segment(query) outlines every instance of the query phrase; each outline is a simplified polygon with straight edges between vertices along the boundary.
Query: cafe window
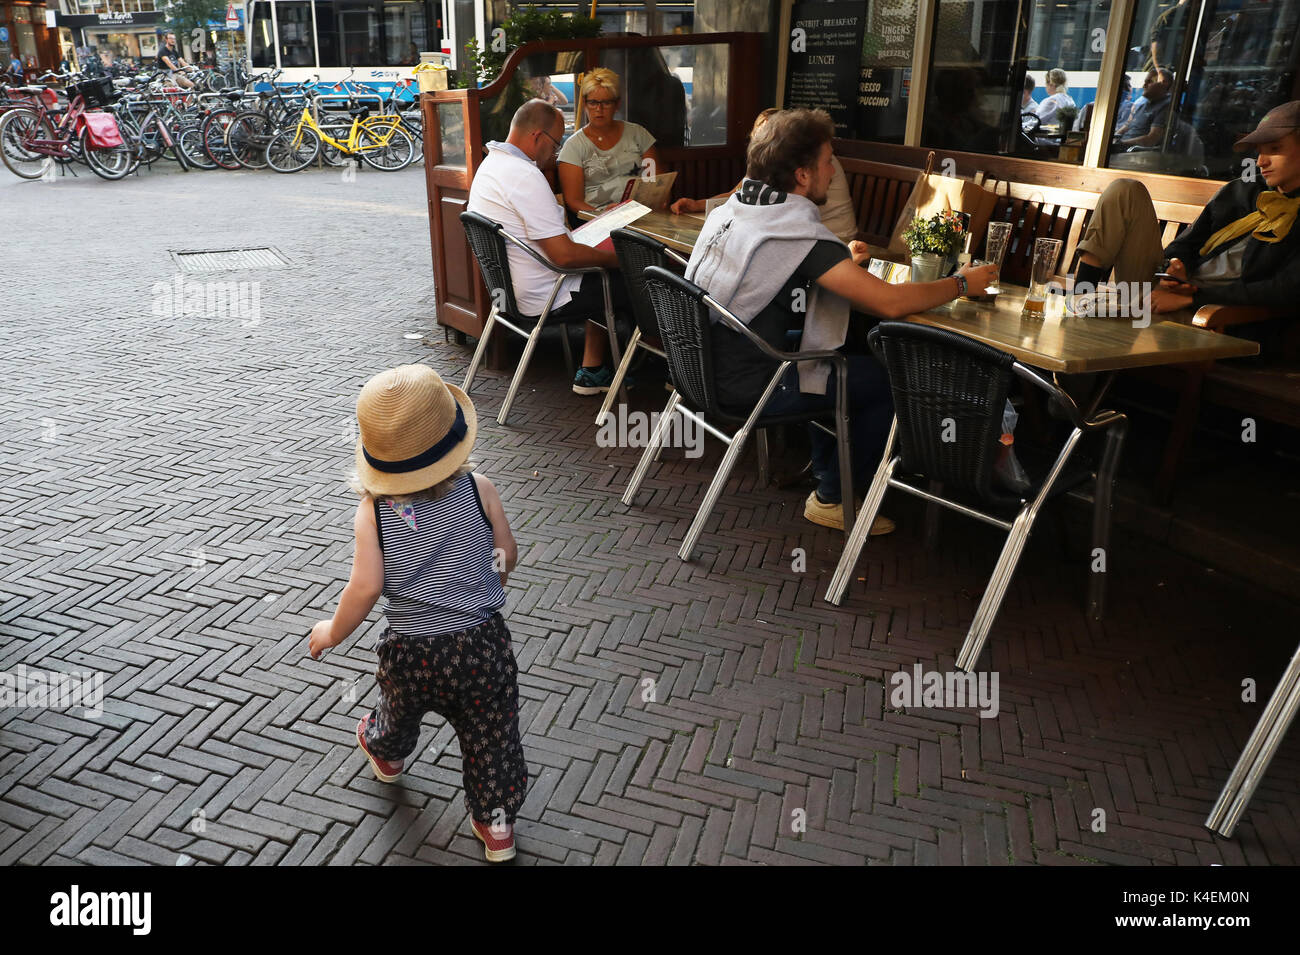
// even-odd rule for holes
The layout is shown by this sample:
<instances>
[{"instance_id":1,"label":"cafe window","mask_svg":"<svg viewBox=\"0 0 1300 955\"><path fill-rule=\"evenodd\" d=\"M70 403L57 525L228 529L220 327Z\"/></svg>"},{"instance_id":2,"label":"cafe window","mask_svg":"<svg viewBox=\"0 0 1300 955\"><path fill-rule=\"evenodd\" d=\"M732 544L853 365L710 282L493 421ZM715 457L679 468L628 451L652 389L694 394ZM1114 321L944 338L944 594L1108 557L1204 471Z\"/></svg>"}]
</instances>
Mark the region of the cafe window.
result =
<instances>
[{"instance_id":1,"label":"cafe window","mask_svg":"<svg viewBox=\"0 0 1300 955\"><path fill-rule=\"evenodd\" d=\"M1300 3L1252 0L1139 0L1129 38L1125 74L1133 89L1133 99L1120 103L1106 161L1108 167L1229 180L1241 175L1243 155L1233 152L1232 143L1252 129L1269 109L1295 98L1300 34Z\"/></svg>"},{"instance_id":2,"label":"cafe window","mask_svg":"<svg viewBox=\"0 0 1300 955\"><path fill-rule=\"evenodd\" d=\"M632 47L602 52L601 65L611 69L619 76L621 86L618 118L642 125L654 136L660 149L726 143L726 87L729 49L722 44L671 47Z\"/></svg>"},{"instance_id":3,"label":"cafe window","mask_svg":"<svg viewBox=\"0 0 1300 955\"><path fill-rule=\"evenodd\" d=\"M1070 3L1041 0L1031 5L1015 0L940 0L936 13L921 143L938 148L1079 163L1097 85L1111 5L1107 0Z\"/></svg>"}]
</instances>

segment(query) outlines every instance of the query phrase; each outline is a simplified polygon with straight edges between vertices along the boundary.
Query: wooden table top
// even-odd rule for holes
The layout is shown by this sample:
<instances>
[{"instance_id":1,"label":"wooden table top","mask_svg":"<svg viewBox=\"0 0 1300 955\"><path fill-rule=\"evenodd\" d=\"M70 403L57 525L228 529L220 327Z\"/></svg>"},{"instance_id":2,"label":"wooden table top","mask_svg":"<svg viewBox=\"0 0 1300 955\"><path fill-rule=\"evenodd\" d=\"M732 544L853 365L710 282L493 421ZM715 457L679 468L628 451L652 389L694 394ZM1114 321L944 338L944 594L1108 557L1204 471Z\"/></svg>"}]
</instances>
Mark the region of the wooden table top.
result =
<instances>
[{"instance_id":1,"label":"wooden table top","mask_svg":"<svg viewBox=\"0 0 1300 955\"><path fill-rule=\"evenodd\" d=\"M704 216L694 214L674 215L665 211L653 210L632 223L627 228L641 232L663 243L670 248L689 256L700 233L704 222ZM579 212L579 218L590 219L595 217L591 212Z\"/></svg>"},{"instance_id":2,"label":"wooden table top","mask_svg":"<svg viewBox=\"0 0 1300 955\"><path fill-rule=\"evenodd\" d=\"M1259 344L1191 326L1191 312L1154 316L1146 328L1137 327L1129 320L1079 317L1064 314L1064 296L1049 296L1042 318L1022 315L1027 288L1005 285L994 303L980 303L959 299L923 314L908 316L908 320L944 328L1013 354L1021 362L1043 370L1068 374L1109 371L1157 365L1186 363L1259 354ZM655 209L627 227L657 239L669 247L689 255L704 223L703 215L677 215ZM588 213L579 214L584 220L595 217Z\"/></svg>"},{"instance_id":3,"label":"wooden table top","mask_svg":"<svg viewBox=\"0 0 1300 955\"><path fill-rule=\"evenodd\" d=\"M1190 321L1190 315L1153 316L1149 327L1137 328L1131 320L1079 317L1064 314L1064 296L1049 296L1043 318L1021 314L1028 289L1005 285L995 303L977 303L959 299L922 314L908 316L908 320L938 327L961 334L1010 353L1027 365L1053 372L1074 373L1109 371L1156 365L1202 361L1259 354L1259 344L1202 329L1175 320L1180 317Z\"/></svg>"}]
</instances>

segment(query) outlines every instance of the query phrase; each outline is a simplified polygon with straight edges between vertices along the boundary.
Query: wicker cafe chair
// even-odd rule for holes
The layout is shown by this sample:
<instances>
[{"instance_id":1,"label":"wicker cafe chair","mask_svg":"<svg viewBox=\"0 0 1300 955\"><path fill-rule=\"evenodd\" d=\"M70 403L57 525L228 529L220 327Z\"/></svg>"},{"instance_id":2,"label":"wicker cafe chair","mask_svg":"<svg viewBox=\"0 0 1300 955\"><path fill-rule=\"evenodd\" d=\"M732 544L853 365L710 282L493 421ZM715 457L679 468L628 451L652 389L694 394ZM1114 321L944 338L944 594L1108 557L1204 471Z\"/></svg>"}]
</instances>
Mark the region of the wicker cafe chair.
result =
<instances>
[{"instance_id":1,"label":"wicker cafe chair","mask_svg":"<svg viewBox=\"0 0 1300 955\"><path fill-rule=\"evenodd\" d=\"M651 266L642 272L646 292L653 307L668 366L673 391L621 500L631 506L652 461L657 459L674 414L680 413L727 444L726 452L680 548L679 558L690 560L697 541L751 432L758 428L759 480L764 485L768 476L765 428L788 423L811 423L837 438L838 444L846 531L853 523L853 491L847 404L847 359L836 351L793 353L775 351L697 285L661 267ZM710 311L729 328L743 336L779 364L761 397L747 416L726 411L718 403L711 352ZM836 410L765 416L763 409L784 373L796 362L822 359L831 360L837 377ZM733 427L730 436L718 426Z\"/></svg>"},{"instance_id":2,"label":"wicker cafe chair","mask_svg":"<svg viewBox=\"0 0 1300 955\"><path fill-rule=\"evenodd\" d=\"M1109 542L1111 492L1127 423L1125 415L1105 410L1086 420L1072 399L1058 386L1004 352L942 329L904 322L884 322L871 331L867 341L886 366L895 402L895 416L884 455L826 594L826 600L839 605L853 576L854 568L888 487L893 487L1008 531L1007 539L957 659L958 668L970 671L978 658L1037 515L1046 500L1090 479L1095 481L1093 546L1106 552ZM1059 405L1074 428L1045 474L1023 497L1001 491L993 481L1005 402L1014 377L1046 391ZM1082 434L1105 430L1107 439L1098 469L1065 474L1066 465ZM1089 610L1099 618L1104 608L1105 572L1090 574ZM915 475L932 482L929 492L900 479L899 475ZM936 492L936 482L945 493L956 492L977 506L946 499ZM1009 522L997 513L1014 515Z\"/></svg>"},{"instance_id":3,"label":"wicker cafe chair","mask_svg":"<svg viewBox=\"0 0 1300 955\"><path fill-rule=\"evenodd\" d=\"M607 271L599 267L561 268L506 231L500 224L476 213L465 211L459 217L493 300L493 305L461 388L468 394L492 333L498 324L525 338L527 342L497 419L500 424L505 425L509 412L541 334L548 321L555 297L564 277L597 273L601 276L604 292L604 320L585 314L576 314L551 322L567 326L591 320L606 327L609 337L612 361L619 364L620 356ZM541 316L525 316L520 313L514 295L506 242L514 244L556 275ZM568 372L571 378L575 371L566 327L560 333Z\"/></svg>"},{"instance_id":4,"label":"wicker cafe chair","mask_svg":"<svg viewBox=\"0 0 1300 955\"><path fill-rule=\"evenodd\" d=\"M649 266L667 267L671 260L684 267L688 264L685 259L662 243L643 234L626 229L616 229L611 232L611 238L619 261L620 271L626 283L636 323L632 336L596 419L597 426L601 424L611 409L616 393L620 390L638 347L666 359L659 341L659 331L653 308L646 294L643 272Z\"/></svg>"}]
</instances>

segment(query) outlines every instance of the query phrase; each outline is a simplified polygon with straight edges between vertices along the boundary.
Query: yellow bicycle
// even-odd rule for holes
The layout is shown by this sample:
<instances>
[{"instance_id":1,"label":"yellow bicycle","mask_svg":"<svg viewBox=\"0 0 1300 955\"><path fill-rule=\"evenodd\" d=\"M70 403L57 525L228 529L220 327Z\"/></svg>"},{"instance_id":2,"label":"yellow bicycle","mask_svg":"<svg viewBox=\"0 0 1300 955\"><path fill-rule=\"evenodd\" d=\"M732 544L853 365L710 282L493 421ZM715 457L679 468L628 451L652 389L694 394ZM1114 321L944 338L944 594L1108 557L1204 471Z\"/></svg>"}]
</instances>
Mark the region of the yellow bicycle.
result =
<instances>
[{"instance_id":1,"label":"yellow bicycle","mask_svg":"<svg viewBox=\"0 0 1300 955\"><path fill-rule=\"evenodd\" d=\"M390 114L370 116L370 106L360 105L348 109L352 120L346 138L336 138L318 124L310 106L305 106L296 126L282 130L273 136L266 146L267 164L277 172L288 173L296 172L315 162L324 143L344 156L356 156L373 168L384 171L396 171L409 165L416 156L414 141L401 124L400 117Z\"/></svg>"}]
</instances>

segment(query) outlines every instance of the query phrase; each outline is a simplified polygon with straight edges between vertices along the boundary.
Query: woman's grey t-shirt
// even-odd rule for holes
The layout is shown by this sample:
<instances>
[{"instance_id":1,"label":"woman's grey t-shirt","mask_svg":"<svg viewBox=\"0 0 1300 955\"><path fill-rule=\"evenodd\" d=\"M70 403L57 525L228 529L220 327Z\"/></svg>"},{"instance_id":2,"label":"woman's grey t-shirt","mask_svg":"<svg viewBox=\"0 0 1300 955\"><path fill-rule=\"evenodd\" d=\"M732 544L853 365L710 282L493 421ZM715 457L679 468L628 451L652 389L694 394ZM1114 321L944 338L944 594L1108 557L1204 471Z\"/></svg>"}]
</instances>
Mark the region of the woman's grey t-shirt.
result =
<instances>
[{"instance_id":1,"label":"woman's grey t-shirt","mask_svg":"<svg viewBox=\"0 0 1300 955\"><path fill-rule=\"evenodd\" d=\"M584 200L595 207L621 200L625 186L630 177L640 175L642 155L656 142L653 135L641 125L624 121L622 134L618 142L608 150L598 148L582 128L571 137L559 151L558 160L581 167L584 174Z\"/></svg>"}]
</instances>

